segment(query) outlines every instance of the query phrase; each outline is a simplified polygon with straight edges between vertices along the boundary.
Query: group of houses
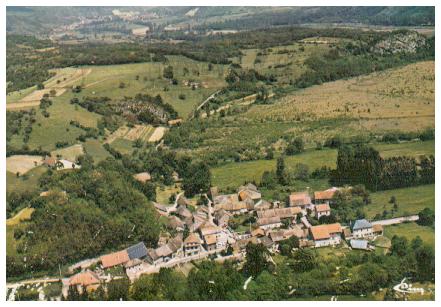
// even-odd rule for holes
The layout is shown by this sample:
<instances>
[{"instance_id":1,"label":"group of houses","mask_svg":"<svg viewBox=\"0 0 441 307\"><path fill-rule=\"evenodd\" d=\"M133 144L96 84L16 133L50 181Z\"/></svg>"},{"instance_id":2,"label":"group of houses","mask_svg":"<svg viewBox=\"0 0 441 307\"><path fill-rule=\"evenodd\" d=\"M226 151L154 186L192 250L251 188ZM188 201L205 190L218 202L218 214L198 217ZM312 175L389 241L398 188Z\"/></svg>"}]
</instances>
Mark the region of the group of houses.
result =
<instances>
[{"instance_id":1,"label":"group of houses","mask_svg":"<svg viewBox=\"0 0 441 307\"><path fill-rule=\"evenodd\" d=\"M348 226L343 226L339 223L311 225L311 217L319 218L330 215L334 197L339 188L333 188L323 191L317 191L312 196L307 192L298 192L290 194L286 203L278 201L270 202L262 199L262 194L254 184L250 183L239 187L235 193L221 195L216 187L212 187L208 192L206 205L193 206L182 194L178 195L173 205L163 205L155 203L156 210L167 219L168 235L161 236L156 248L148 248L142 241L123 250L101 256L99 262L103 270L122 265L128 275L146 272L148 267L155 267L198 259L198 256L207 257L211 254L218 254L230 247L233 253L244 254L248 242L261 243L271 251L277 251L279 243L294 236L298 238L301 247L319 247L339 245L343 240L347 241L352 248L368 250L372 248L369 244L370 240L383 233L382 225L375 225L364 219L358 220ZM236 232L229 227L229 221L235 216L245 214L255 217L255 222L248 232ZM73 285L92 286L96 284L97 277L94 272L85 271L70 278L68 284ZM136 180L149 180L145 174L138 174Z\"/></svg>"}]
</instances>

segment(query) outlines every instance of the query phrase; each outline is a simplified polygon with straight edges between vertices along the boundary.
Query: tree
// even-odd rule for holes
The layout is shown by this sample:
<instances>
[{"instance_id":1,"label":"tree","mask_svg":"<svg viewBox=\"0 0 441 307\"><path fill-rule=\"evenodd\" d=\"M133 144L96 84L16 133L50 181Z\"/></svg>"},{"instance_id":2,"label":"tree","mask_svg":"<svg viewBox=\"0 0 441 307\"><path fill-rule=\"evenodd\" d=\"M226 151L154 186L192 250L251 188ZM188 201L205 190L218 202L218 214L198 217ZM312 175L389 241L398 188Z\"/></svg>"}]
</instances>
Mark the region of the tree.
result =
<instances>
[{"instance_id":1,"label":"tree","mask_svg":"<svg viewBox=\"0 0 441 307\"><path fill-rule=\"evenodd\" d=\"M419 218L417 222L420 225L426 226L430 226L434 225L435 219L435 213L432 209L428 208L426 208L424 209L418 213Z\"/></svg>"},{"instance_id":2,"label":"tree","mask_svg":"<svg viewBox=\"0 0 441 307\"><path fill-rule=\"evenodd\" d=\"M287 256L292 256L292 252L294 248L299 248L299 239L295 236L293 236L285 240L280 241L279 246L280 251L282 255Z\"/></svg>"},{"instance_id":3,"label":"tree","mask_svg":"<svg viewBox=\"0 0 441 307\"><path fill-rule=\"evenodd\" d=\"M192 197L196 194L206 191L210 188L211 184L211 175L210 170L207 164L203 162L195 162L190 165L187 173L183 175L182 182L182 186L184 190L187 197Z\"/></svg>"},{"instance_id":4,"label":"tree","mask_svg":"<svg viewBox=\"0 0 441 307\"><path fill-rule=\"evenodd\" d=\"M395 235L392 237L391 244L391 248L390 250L392 255L396 255L400 257L402 257L406 255L408 251L408 241L406 237L402 236L400 237Z\"/></svg>"},{"instance_id":5,"label":"tree","mask_svg":"<svg viewBox=\"0 0 441 307\"><path fill-rule=\"evenodd\" d=\"M172 66L168 66L164 68L163 73L163 77L166 79L173 79L174 74L173 72L173 68Z\"/></svg>"},{"instance_id":6,"label":"tree","mask_svg":"<svg viewBox=\"0 0 441 307\"><path fill-rule=\"evenodd\" d=\"M309 171L309 167L306 165L301 163L297 163L294 170L294 178L298 180L307 181L309 180L309 175L310 177Z\"/></svg>"},{"instance_id":7,"label":"tree","mask_svg":"<svg viewBox=\"0 0 441 307\"><path fill-rule=\"evenodd\" d=\"M417 264L417 276L418 280L423 281L433 281L435 277L435 255L434 251L432 247L427 245L420 246L415 252L415 256Z\"/></svg>"},{"instance_id":8,"label":"tree","mask_svg":"<svg viewBox=\"0 0 441 307\"><path fill-rule=\"evenodd\" d=\"M260 184L260 186L265 187L268 189L273 189L276 187L277 181L276 177L274 172L266 171L263 172Z\"/></svg>"},{"instance_id":9,"label":"tree","mask_svg":"<svg viewBox=\"0 0 441 307\"><path fill-rule=\"evenodd\" d=\"M261 272L269 268L269 263L267 259L269 253L266 247L262 244L254 244L250 242L246 247L246 261L243 267L244 272L249 276L257 277Z\"/></svg>"},{"instance_id":10,"label":"tree","mask_svg":"<svg viewBox=\"0 0 441 307\"><path fill-rule=\"evenodd\" d=\"M294 267L295 271L300 272L306 272L311 270L316 266L317 262L317 257L314 251L310 249L301 248L294 252L293 256L294 262Z\"/></svg>"},{"instance_id":11,"label":"tree","mask_svg":"<svg viewBox=\"0 0 441 307\"><path fill-rule=\"evenodd\" d=\"M277 159L276 173L277 179L279 184L284 185L286 185L288 180L287 181L287 176L285 168L285 163L284 158L285 157L281 156Z\"/></svg>"},{"instance_id":12,"label":"tree","mask_svg":"<svg viewBox=\"0 0 441 307\"><path fill-rule=\"evenodd\" d=\"M296 137L289 143L285 151L286 154L288 155L292 155L297 154L303 151L304 151L304 143L302 138L300 137Z\"/></svg>"},{"instance_id":13,"label":"tree","mask_svg":"<svg viewBox=\"0 0 441 307\"><path fill-rule=\"evenodd\" d=\"M126 301L128 300L130 281L126 278L122 278L124 279L113 280L107 284L107 290L108 300L113 301Z\"/></svg>"}]
</instances>

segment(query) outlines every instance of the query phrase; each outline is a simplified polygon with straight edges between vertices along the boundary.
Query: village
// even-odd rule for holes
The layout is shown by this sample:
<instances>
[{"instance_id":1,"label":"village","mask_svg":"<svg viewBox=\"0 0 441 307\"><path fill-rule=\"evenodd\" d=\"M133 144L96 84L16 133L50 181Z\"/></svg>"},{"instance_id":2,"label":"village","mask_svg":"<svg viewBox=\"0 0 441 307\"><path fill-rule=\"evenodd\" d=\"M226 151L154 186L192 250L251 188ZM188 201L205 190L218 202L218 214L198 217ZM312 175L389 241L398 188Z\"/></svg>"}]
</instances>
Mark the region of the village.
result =
<instances>
[{"instance_id":1,"label":"village","mask_svg":"<svg viewBox=\"0 0 441 307\"><path fill-rule=\"evenodd\" d=\"M339 223L311 225L311 218L318 220L323 216L330 216L335 194L343 188L332 187L324 191L316 191L310 195L308 191L291 193L287 200L269 202L262 198L262 194L254 184L249 183L238 188L235 194L220 194L217 187L211 187L208 193L201 195L205 200L204 204L194 207L181 191L176 197L173 204L166 205L154 202L155 208L159 215L167 220L168 233L160 237L156 248L147 248L143 241L124 249L82 261L69 267L69 272L74 275L67 278L61 278L62 286L62 295L66 298L70 287L75 286L80 290L94 291L101 285L121 276L112 276L108 272L120 267L132 283L144 274L158 273L161 268L170 268L193 261L208 259L221 262L228 260L244 261L246 254L247 243L263 244L272 255L279 253L279 243L294 236L298 239L300 248L336 247L369 251L375 250L374 238L383 235L383 226L418 220L418 215L371 222L365 219L356 220L348 226ZM234 231L228 222L237 217L247 218L249 222L249 229L245 231ZM135 179L144 182L152 179L147 172L133 175ZM40 194L47 197L49 192Z\"/></svg>"}]
</instances>

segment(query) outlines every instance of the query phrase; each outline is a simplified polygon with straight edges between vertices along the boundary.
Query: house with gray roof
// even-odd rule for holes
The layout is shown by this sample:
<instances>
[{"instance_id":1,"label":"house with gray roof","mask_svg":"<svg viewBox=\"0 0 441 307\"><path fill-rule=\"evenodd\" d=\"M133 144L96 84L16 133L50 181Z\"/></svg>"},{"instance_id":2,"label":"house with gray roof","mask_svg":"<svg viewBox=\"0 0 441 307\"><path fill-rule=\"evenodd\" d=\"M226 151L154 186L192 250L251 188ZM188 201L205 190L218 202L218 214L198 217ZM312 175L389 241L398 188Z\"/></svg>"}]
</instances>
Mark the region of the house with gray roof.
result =
<instances>
[{"instance_id":1,"label":"house with gray roof","mask_svg":"<svg viewBox=\"0 0 441 307\"><path fill-rule=\"evenodd\" d=\"M368 238L373 237L373 226L370 222L365 219L359 219L361 220L356 220L352 228L352 234L353 238L357 239L358 238Z\"/></svg>"},{"instance_id":2,"label":"house with gray roof","mask_svg":"<svg viewBox=\"0 0 441 307\"><path fill-rule=\"evenodd\" d=\"M141 259L147 256L147 249L144 243L142 242L140 242L136 244L127 248L127 252L130 260L135 259Z\"/></svg>"}]
</instances>

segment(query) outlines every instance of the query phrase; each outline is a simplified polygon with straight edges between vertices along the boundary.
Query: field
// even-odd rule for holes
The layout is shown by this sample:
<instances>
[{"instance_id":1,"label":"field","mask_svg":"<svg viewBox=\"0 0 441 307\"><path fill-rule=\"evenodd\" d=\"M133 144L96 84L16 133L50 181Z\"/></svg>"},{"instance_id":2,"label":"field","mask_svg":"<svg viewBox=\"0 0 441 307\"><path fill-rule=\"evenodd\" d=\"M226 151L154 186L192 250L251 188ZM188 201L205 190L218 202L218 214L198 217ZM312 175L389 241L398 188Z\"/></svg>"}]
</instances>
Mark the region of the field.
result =
<instances>
[{"instance_id":1,"label":"field","mask_svg":"<svg viewBox=\"0 0 441 307\"><path fill-rule=\"evenodd\" d=\"M38 189L38 180L48 169L44 166L41 166L34 168L28 172L27 172L25 176L16 177L16 174L12 173L8 171L6 173L6 188L7 192L17 192L21 193L25 191L34 191Z\"/></svg>"},{"instance_id":2,"label":"field","mask_svg":"<svg viewBox=\"0 0 441 307\"><path fill-rule=\"evenodd\" d=\"M30 220L31 218L31 216L34 210L33 208L25 208L20 211L13 217L9 219L7 219L6 224L8 226L14 226L19 224L23 221Z\"/></svg>"},{"instance_id":3,"label":"field","mask_svg":"<svg viewBox=\"0 0 441 307\"><path fill-rule=\"evenodd\" d=\"M252 118L274 120L298 120L302 121L329 118L348 117L358 119L352 128L360 130L368 129L376 131L394 130L409 131L414 131L429 127L434 127L434 61L428 61L407 65L402 67L355 78L326 83L293 93L282 98L273 105L264 105L254 106L245 114Z\"/></svg>"},{"instance_id":4,"label":"field","mask_svg":"<svg viewBox=\"0 0 441 307\"><path fill-rule=\"evenodd\" d=\"M168 64L152 62L131 64L94 66L89 68L93 71L83 79L84 87L85 87L80 96L106 96L116 100L124 98L125 96L132 97L139 93L147 93L153 96L160 94L164 101L172 105L176 109L180 116L185 118L189 115L196 105L200 104L203 100L218 89L225 85L224 76L226 69L223 65L213 65L212 71L209 71L207 63L197 62L181 56L168 56ZM174 76L178 81L178 85L173 85L167 80L163 79L163 69L169 65L173 67ZM197 88L192 90L191 86L184 85L184 81L193 80L201 85ZM179 94L185 94L184 100L178 98ZM185 67L189 72L183 71ZM124 87L120 86L122 81Z\"/></svg>"},{"instance_id":5,"label":"field","mask_svg":"<svg viewBox=\"0 0 441 307\"><path fill-rule=\"evenodd\" d=\"M212 178L213 184L221 187L234 186L238 186L246 181L254 181L259 182L264 171L268 171L275 170L276 160L259 160L255 161L236 163L228 163L222 166L216 167L212 169ZM288 167L294 167L298 162L309 166L310 171L322 166L335 167L337 155L337 150L331 149L325 149L321 150L308 150L300 154L286 157L285 164ZM418 156L422 154L434 154L434 141L428 141L426 142L418 142L395 144L380 144L374 146L380 153L385 158L396 155L401 155Z\"/></svg>"},{"instance_id":6,"label":"field","mask_svg":"<svg viewBox=\"0 0 441 307\"><path fill-rule=\"evenodd\" d=\"M79 156L84 154L83 144L77 144L69 147L64 148L55 150L51 152L52 157L53 156L59 156L70 161L76 161L78 157Z\"/></svg>"},{"instance_id":7,"label":"field","mask_svg":"<svg viewBox=\"0 0 441 307\"><path fill-rule=\"evenodd\" d=\"M297 78L308 69L304 63L307 58L313 54L318 53L323 53L329 50L329 47L325 45L318 45L299 43L285 46L278 46L262 50L260 49L246 49L242 50L243 56L240 58L232 58L233 61L248 69L254 69L265 74L272 74L277 76L279 86L289 84L289 81L297 79ZM341 40L335 39L336 43Z\"/></svg>"},{"instance_id":8,"label":"field","mask_svg":"<svg viewBox=\"0 0 441 307\"><path fill-rule=\"evenodd\" d=\"M95 162L98 162L107 158L111 156L103 147L99 140L92 139L88 139L84 144L83 143L85 152L93 157Z\"/></svg>"},{"instance_id":9,"label":"field","mask_svg":"<svg viewBox=\"0 0 441 307\"><path fill-rule=\"evenodd\" d=\"M24 174L37 166L42 164L42 157L40 156L22 155L15 155L6 158L6 170L9 172L16 174L17 172L21 174Z\"/></svg>"},{"instance_id":10,"label":"field","mask_svg":"<svg viewBox=\"0 0 441 307\"><path fill-rule=\"evenodd\" d=\"M415 223L404 223L402 224L394 225L385 227L384 231L385 237L391 238L395 235L400 236L404 236L410 241L418 236L426 243L435 248L435 232L433 228L425 226L421 226Z\"/></svg>"},{"instance_id":11,"label":"field","mask_svg":"<svg viewBox=\"0 0 441 307\"><path fill-rule=\"evenodd\" d=\"M380 214L385 210L390 212L394 205L388 202L392 196L395 196L397 201L398 206L397 210L394 214L394 216L403 216L413 214L417 214L426 207L435 210L435 186L433 185L427 185L405 188L371 193L371 197L372 203L366 206L364 210L368 218L372 219L376 214Z\"/></svg>"},{"instance_id":12,"label":"field","mask_svg":"<svg viewBox=\"0 0 441 307\"><path fill-rule=\"evenodd\" d=\"M118 138L123 139L130 141L134 141L140 139L145 142L153 142L157 140L162 138L165 127L158 127L156 128L150 125L135 125L134 127L122 126L120 127L110 135L107 138L105 142L111 144Z\"/></svg>"}]
</instances>

